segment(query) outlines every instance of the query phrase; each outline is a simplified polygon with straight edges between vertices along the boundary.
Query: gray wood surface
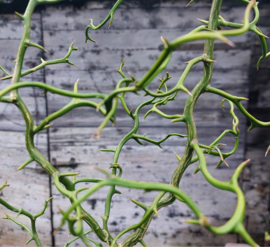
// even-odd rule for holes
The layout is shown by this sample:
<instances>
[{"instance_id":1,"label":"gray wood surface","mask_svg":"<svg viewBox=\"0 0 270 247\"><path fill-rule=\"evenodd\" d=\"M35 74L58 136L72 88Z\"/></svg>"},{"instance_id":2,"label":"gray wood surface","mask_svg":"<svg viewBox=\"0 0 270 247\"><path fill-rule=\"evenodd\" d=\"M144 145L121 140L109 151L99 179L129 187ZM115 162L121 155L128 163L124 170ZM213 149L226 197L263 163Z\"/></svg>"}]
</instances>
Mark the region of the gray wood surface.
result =
<instances>
[{"instance_id":1,"label":"gray wood surface","mask_svg":"<svg viewBox=\"0 0 270 247\"><path fill-rule=\"evenodd\" d=\"M44 200L50 197L49 179L47 174L43 173L36 163L32 163L20 172L16 172L16 169L26 161L29 157L28 153L25 147L24 133L25 129L25 124L20 112L15 106L2 103L0 105L0 116L1 120L0 129L1 140L0 142L1 156L0 167L1 165L0 181L1 187L6 180L10 186L1 191L1 197L8 203L17 208L22 208L33 214L39 213L43 208L44 204ZM22 23L18 18L13 15L0 15L0 27L0 63L11 75L14 66L14 62L22 31ZM30 235L21 227L10 221L1 219L0 244L2 246L6 245L13 246L24 246ZM46 116L45 105L45 98L41 96L42 90L29 88L21 90L21 94L34 118L37 123ZM51 237L50 208L48 208L43 216L37 220L37 225L38 233L43 244L48 246L51 245ZM40 14L33 14L31 41L41 43L41 29ZM31 48L28 50L25 58L24 69L28 69L33 67L33 63L39 63L41 54L39 50ZM47 137L46 133L41 133L37 135L35 142L37 147L43 154L47 156ZM40 71L35 74L27 76L24 80L33 80L42 81L44 76L44 72ZM0 210L1 218L7 213L13 218L16 218L16 213L10 211L1 205ZM16 220L30 227L30 220L24 216L20 216ZM10 84L10 80L5 81L1 81L1 90ZM33 242L28 246L36 246Z\"/></svg>"},{"instance_id":2,"label":"gray wood surface","mask_svg":"<svg viewBox=\"0 0 270 247\"><path fill-rule=\"evenodd\" d=\"M138 79L143 77L160 53L161 45L160 36L164 35L169 41L186 33L200 24L196 18L208 19L210 3L200 1L185 9L185 2L171 0L156 4L151 8L146 9L136 2L124 2L116 12L112 27L108 30L107 25L99 30L90 32L91 37L98 41L98 45L92 43L84 44L84 30L89 18L93 18L95 24L100 23L110 10L112 2L90 1L80 9L67 5L57 7L48 5L39 13L34 14L32 29L32 39L36 42L42 43L49 52L45 54L45 60L57 59L66 55L69 46L73 40L79 49L73 52L70 58L77 66L65 64L54 65L26 77L22 80L46 81L49 85L71 91L76 80L80 77L79 88L80 93L93 92L101 92L108 93L113 90L120 77L116 70L125 58L124 72L130 72ZM126 115L123 108L118 106L116 128L109 124L103 131L99 140L90 139L103 118L95 109L79 108L54 121L49 131L49 144L46 132L40 134L37 139L39 149L45 154L50 153L51 161L61 172L78 171L82 173L81 177L103 177L98 173L92 171L90 166L109 167L114 154L99 152L103 148L115 148L118 143L132 128L132 122ZM251 162L242 175L241 184L247 198L246 227L261 245L265 231L269 198L269 158L264 159L264 153L269 143L269 130L257 128L247 134L247 120L236 110L240 122L240 144L237 153L228 159L228 169L223 163L219 169L214 169L219 159L208 156L209 170L214 177L226 181L230 179L235 169L244 159L252 158ZM239 37L233 37L236 48L227 47L218 40L214 59L217 60L211 85L236 95L251 98L244 105L259 118L267 121L267 112L269 117L269 61L262 61L260 72L256 73L256 63L261 51L256 38L249 33ZM1 118L0 133L3 138L0 144L2 154L0 182L7 180L12 185L3 191L4 198L14 205L37 212L43 206L43 200L49 197L48 176L34 163L19 173L14 173L17 167L28 158L24 145L24 122L18 110L13 106L0 105ZM234 234L215 236L199 226L188 225L183 221L194 217L190 209L180 202L160 210L160 216L154 218L145 239L148 246L223 246L227 243L243 241ZM141 147L134 141L129 141L120 155L119 162L124 169L123 177L128 179L168 183L177 163L174 151L181 156L184 150L185 139L173 137L164 143L162 149L147 143ZM196 163L187 169L180 186L196 203L212 224L221 225L233 215L237 199L234 194L218 190L209 185L200 173L193 175ZM209 144L226 128L231 128L228 104L224 113L220 105L221 97L204 93L197 103L194 114L194 118L198 127L198 138L200 143ZM119 188L123 195L114 195L109 227L114 236L127 227L138 222L144 213L129 201L129 196L146 204L152 203L156 193L146 193L142 191ZM12 15L0 16L0 65L12 72L16 51L22 30L21 22ZM145 121L141 121L139 133L157 140L169 133L178 132L185 134L186 130L183 123L172 123L156 114L150 114ZM57 208L67 209L70 204L51 184L53 196L52 211L48 208L45 215L40 220L40 234L44 245L51 245L51 218L55 229L59 224L62 217ZM203 40L179 48L174 54L166 70L173 77L168 84L169 89L176 83L186 65L185 62L202 54ZM21 89L23 97L38 123L46 116L45 99L42 95L42 90ZM27 234L10 222L1 220L0 245L24 245ZM104 209L106 187L88 199L83 205L100 224ZM226 20L241 23L245 5L231 7L230 3L224 3L221 13ZM174 104L170 103L164 108L167 114L181 114L188 95L180 91ZM53 113L69 102L68 98L48 93L48 113ZM202 64L197 64L184 83L190 91L202 77ZM25 70L39 63L42 53L32 47L27 53L24 66ZM270 35L269 17L270 5L264 5L260 24L264 33ZM62 246L69 240L66 226L54 236L55 246ZM126 100L129 107L135 109L144 99L133 94L127 94ZM230 150L234 144L234 137L227 136L221 141L229 145L222 150ZM155 90L159 83L156 79L149 88ZM0 215L8 211L0 206ZM0 83L3 89L10 81ZM142 110L141 119L148 108Z\"/></svg>"},{"instance_id":3,"label":"gray wood surface","mask_svg":"<svg viewBox=\"0 0 270 247\"><path fill-rule=\"evenodd\" d=\"M264 128L260 127L253 130L247 134L245 158L252 158L250 163L243 174L243 188L245 192L247 200L247 218L249 226L249 230L254 238L259 242L263 243L263 234L260 233L266 228L269 233L269 193L270 169L269 154L266 158L262 158L266 150L270 143L270 133L268 128ZM270 78L269 74L270 68L270 62L266 60L262 62L259 71L255 73L256 59L254 55L251 60L249 91L249 99L250 97L248 108L251 113L259 119L268 122L270 109L269 100L269 88ZM269 21L265 21L269 18L270 6L268 3L261 11L261 18L259 24L264 34L270 36L270 25ZM253 36L254 43L253 48L253 54L261 54L261 49L258 40L258 38ZM267 40L268 47L270 44L268 38Z\"/></svg>"}]
</instances>

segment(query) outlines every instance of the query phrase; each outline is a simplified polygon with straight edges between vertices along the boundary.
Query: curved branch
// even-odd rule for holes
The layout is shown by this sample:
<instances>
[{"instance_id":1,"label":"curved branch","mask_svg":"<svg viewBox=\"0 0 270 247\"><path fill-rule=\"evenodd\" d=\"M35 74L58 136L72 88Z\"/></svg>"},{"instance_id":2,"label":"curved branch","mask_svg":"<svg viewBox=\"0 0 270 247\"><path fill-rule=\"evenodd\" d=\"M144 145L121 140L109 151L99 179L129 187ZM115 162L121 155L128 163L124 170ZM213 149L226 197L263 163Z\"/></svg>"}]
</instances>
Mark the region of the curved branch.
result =
<instances>
[{"instance_id":1,"label":"curved branch","mask_svg":"<svg viewBox=\"0 0 270 247\"><path fill-rule=\"evenodd\" d=\"M69 48L69 50L67 54L63 58L49 61L44 61L41 57L41 64L31 69L25 71L21 73L21 77L23 77L31 73L35 72L48 65L51 65L63 63L67 63L71 65L76 65L69 61L69 58L73 50L77 50L79 48L75 48L73 47L74 43L73 41L71 45ZM13 77L13 75L9 75L7 76L0 79L0 80L4 80L9 79Z\"/></svg>"},{"instance_id":2,"label":"curved branch","mask_svg":"<svg viewBox=\"0 0 270 247\"><path fill-rule=\"evenodd\" d=\"M112 8L108 15L104 20L105 21L101 22L98 26L94 26L93 21L94 20L90 19L90 24L86 27L85 32L85 42L86 44L88 39L89 40L97 44L97 42L89 37L88 32L89 28L96 30L100 28L105 24L106 24L109 19L110 19L110 23L108 28L110 28L112 24L113 20L113 17L116 10L123 0L118 0Z\"/></svg>"},{"instance_id":3,"label":"curved branch","mask_svg":"<svg viewBox=\"0 0 270 247\"><path fill-rule=\"evenodd\" d=\"M86 106L88 107L95 108L97 107L97 103L95 102L78 99L73 99L73 100L61 109L45 118L35 129L35 133L36 133L44 129L48 123L49 123L55 119L56 119L64 115L70 111L75 108ZM106 116L106 110L102 107L101 106L100 111L104 116ZM113 122L115 121L111 118L109 119Z\"/></svg>"},{"instance_id":4,"label":"curved branch","mask_svg":"<svg viewBox=\"0 0 270 247\"><path fill-rule=\"evenodd\" d=\"M64 90L48 85L44 83L38 82L21 82L19 83L10 85L1 91L0 92L0 101L2 97L9 92L13 91L12 90L21 88L26 87L36 87L44 89L53 93L69 97L80 98L99 98L103 99L106 97L105 95L100 93L82 94L71 92Z\"/></svg>"},{"instance_id":5,"label":"curved branch","mask_svg":"<svg viewBox=\"0 0 270 247\"><path fill-rule=\"evenodd\" d=\"M149 95L150 95L154 97L162 97L173 94L173 93L178 91L181 90L190 94L189 90L184 86L184 82L189 73L194 65L200 62L205 60L205 58L204 56L200 56L189 61L187 66L185 69L176 85L170 90L168 92L162 93L154 93L147 89L146 88L144 89L148 96Z\"/></svg>"},{"instance_id":6,"label":"curved branch","mask_svg":"<svg viewBox=\"0 0 270 247\"><path fill-rule=\"evenodd\" d=\"M162 147L161 148L160 144L165 141L172 136L178 136L184 138L182 137L186 137L188 136L176 133L173 133L169 134L165 137L162 139L158 141L156 141L146 137L145 135L140 135L134 134L133 137L135 139L139 139L144 140L151 143L156 145L160 147L161 149Z\"/></svg>"},{"instance_id":7,"label":"curved branch","mask_svg":"<svg viewBox=\"0 0 270 247\"><path fill-rule=\"evenodd\" d=\"M270 122L267 122L261 121L257 119L249 113L248 112L243 106L241 103L241 101L245 100L249 100L247 98L235 96L228 93L219 89L209 86L208 86L205 91L219 95L233 102L244 116L251 122L251 125L249 129L250 130L257 126L262 126L267 127L265 126L270 126Z\"/></svg>"},{"instance_id":8,"label":"curved branch","mask_svg":"<svg viewBox=\"0 0 270 247\"><path fill-rule=\"evenodd\" d=\"M238 178L240 174L243 169L247 164L250 161L248 160L240 164L229 182L220 181L216 179L208 172L204 155L197 142L192 142L192 146L199 158L200 166L201 172L202 170L203 175L210 184L217 188L233 192L236 194L238 199L236 208L234 213L230 220L223 225L218 227L208 226L207 227L210 231L216 234L225 234L231 232L235 232L241 235L245 240L249 244L254 247L258 247L258 246L246 231L243 225L244 216L245 210L245 198L243 193L238 184Z\"/></svg>"}]
</instances>

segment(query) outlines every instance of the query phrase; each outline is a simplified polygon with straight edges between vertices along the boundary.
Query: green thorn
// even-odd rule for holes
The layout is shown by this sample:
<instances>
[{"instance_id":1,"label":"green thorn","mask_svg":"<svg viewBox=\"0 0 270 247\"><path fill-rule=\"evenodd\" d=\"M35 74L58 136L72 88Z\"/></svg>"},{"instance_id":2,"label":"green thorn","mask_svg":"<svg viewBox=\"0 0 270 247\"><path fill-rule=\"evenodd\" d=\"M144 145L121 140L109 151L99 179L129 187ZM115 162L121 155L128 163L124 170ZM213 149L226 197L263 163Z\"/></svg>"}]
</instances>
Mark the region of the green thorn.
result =
<instances>
[{"instance_id":1,"label":"green thorn","mask_svg":"<svg viewBox=\"0 0 270 247\"><path fill-rule=\"evenodd\" d=\"M104 216L100 216L103 221L107 221L107 217Z\"/></svg>"},{"instance_id":2,"label":"green thorn","mask_svg":"<svg viewBox=\"0 0 270 247\"><path fill-rule=\"evenodd\" d=\"M152 111L153 113L153 109L150 109L150 110L145 113L147 114L145 114L143 119L147 119L146 118Z\"/></svg>"},{"instance_id":3,"label":"green thorn","mask_svg":"<svg viewBox=\"0 0 270 247\"><path fill-rule=\"evenodd\" d=\"M158 216L159 216L157 209L158 208L153 208L153 212Z\"/></svg>"},{"instance_id":4,"label":"green thorn","mask_svg":"<svg viewBox=\"0 0 270 247\"><path fill-rule=\"evenodd\" d=\"M42 130L44 130L49 128L54 124L52 123L49 124L44 126Z\"/></svg>"},{"instance_id":5,"label":"green thorn","mask_svg":"<svg viewBox=\"0 0 270 247\"><path fill-rule=\"evenodd\" d=\"M16 217L17 218L20 216L23 209L21 208L18 213Z\"/></svg>"},{"instance_id":6,"label":"green thorn","mask_svg":"<svg viewBox=\"0 0 270 247\"><path fill-rule=\"evenodd\" d=\"M194 175L198 172L200 171L200 166L198 165L194 172Z\"/></svg>"},{"instance_id":7,"label":"green thorn","mask_svg":"<svg viewBox=\"0 0 270 247\"><path fill-rule=\"evenodd\" d=\"M223 162L224 161L220 160L217 165L216 168L218 168Z\"/></svg>"},{"instance_id":8,"label":"green thorn","mask_svg":"<svg viewBox=\"0 0 270 247\"><path fill-rule=\"evenodd\" d=\"M14 13L21 19L24 20L24 16L17 12Z\"/></svg>"},{"instance_id":9,"label":"green thorn","mask_svg":"<svg viewBox=\"0 0 270 247\"><path fill-rule=\"evenodd\" d=\"M193 224L200 225L199 220L195 219L190 219L183 221L186 223Z\"/></svg>"},{"instance_id":10,"label":"green thorn","mask_svg":"<svg viewBox=\"0 0 270 247\"><path fill-rule=\"evenodd\" d=\"M120 67L119 71L120 70L121 72L124 65L125 60L126 59L122 60Z\"/></svg>"},{"instance_id":11,"label":"green thorn","mask_svg":"<svg viewBox=\"0 0 270 247\"><path fill-rule=\"evenodd\" d=\"M245 161L240 164L235 171L230 181L231 181L232 184L237 184L237 182L241 172L245 166L249 163L250 159L249 159Z\"/></svg>"},{"instance_id":12,"label":"green thorn","mask_svg":"<svg viewBox=\"0 0 270 247\"><path fill-rule=\"evenodd\" d=\"M179 156L174 152L175 155L179 162L181 161L181 157Z\"/></svg>"},{"instance_id":13,"label":"green thorn","mask_svg":"<svg viewBox=\"0 0 270 247\"><path fill-rule=\"evenodd\" d=\"M257 126L252 124L251 125L248 130L248 132L255 128Z\"/></svg>"},{"instance_id":14,"label":"green thorn","mask_svg":"<svg viewBox=\"0 0 270 247\"><path fill-rule=\"evenodd\" d=\"M131 201L146 211L148 208L147 206L133 199L129 198Z\"/></svg>"},{"instance_id":15,"label":"green thorn","mask_svg":"<svg viewBox=\"0 0 270 247\"><path fill-rule=\"evenodd\" d=\"M32 240L33 242L34 238L30 238L26 243L25 245L28 245Z\"/></svg>"},{"instance_id":16,"label":"green thorn","mask_svg":"<svg viewBox=\"0 0 270 247\"><path fill-rule=\"evenodd\" d=\"M62 177L72 176L76 176L80 174L80 172L70 172L72 173L67 173L59 174L59 178Z\"/></svg>"},{"instance_id":17,"label":"green thorn","mask_svg":"<svg viewBox=\"0 0 270 247\"><path fill-rule=\"evenodd\" d=\"M78 78L74 85L74 93L78 93L78 86L79 80Z\"/></svg>"},{"instance_id":18,"label":"green thorn","mask_svg":"<svg viewBox=\"0 0 270 247\"><path fill-rule=\"evenodd\" d=\"M9 219L9 217L5 212L5 216L2 217L2 219Z\"/></svg>"},{"instance_id":19,"label":"green thorn","mask_svg":"<svg viewBox=\"0 0 270 247\"><path fill-rule=\"evenodd\" d=\"M4 184L4 185L0 187L0 191L4 188L10 186L9 183L8 185L6 180Z\"/></svg>"},{"instance_id":20,"label":"green thorn","mask_svg":"<svg viewBox=\"0 0 270 247\"><path fill-rule=\"evenodd\" d=\"M266 151L265 156L265 158L270 150L270 145L269 145Z\"/></svg>"},{"instance_id":21,"label":"green thorn","mask_svg":"<svg viewBox=\"0 0 270 247\"><path fill-rule=\"evenodd\" d=\"M105 152L115 152L117 150L113 149L100 149L100 151Z\"/></svg>"},{"instance_id":22,"label":"green thorn","mask_svg":"<svg viewBox=\"0 0 270 247\"><path fill-rule=\"evenodd\" d=\"M161 40L164 45L164 49L168 49L170 45L169 41L163 36L161 36Z\"/></svg>"},{"instance_id":23,"label":"green thorn","mask_svg":"<svg viewBox=\"0 0 270 247\"><path fill-rule=\"evenodd\" d=\"M98 167L90 167L90 169L96 170L106 175L108 177L106 178L111 178L112 176L110 173L103 169Z\"/></svg>"},{"instance_id":24,"label":"green thorn","mask_svg":"<svg viewBox=\"0 0 270 247\"><path fill-rule=\"evenodd\" d=\"M19 167L16 171L20 171L21 170L33 161L35 160L31 158L29 158L26 162Z\"/></svg>"},{"instance_id":25,"label":"green thorn","mask_svg":"<svg viewBox=\"0 0 270 247\"><path fill-rule=\"evenodd\" d=\"M191 0L186 6L186 7L190 6L190 4L195 0Z\"/></svg>"}]
</instances>

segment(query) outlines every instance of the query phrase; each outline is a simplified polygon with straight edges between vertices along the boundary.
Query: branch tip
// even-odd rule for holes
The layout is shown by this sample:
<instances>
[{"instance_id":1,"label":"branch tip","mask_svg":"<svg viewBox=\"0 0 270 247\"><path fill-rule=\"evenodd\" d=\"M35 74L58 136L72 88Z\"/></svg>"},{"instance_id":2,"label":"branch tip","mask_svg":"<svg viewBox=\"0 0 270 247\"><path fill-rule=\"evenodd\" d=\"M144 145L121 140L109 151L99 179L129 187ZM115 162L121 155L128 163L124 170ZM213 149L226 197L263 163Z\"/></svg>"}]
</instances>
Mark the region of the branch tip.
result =
<instances>
[{"instance_id":1,"label":"branch tip","mask_svg":"<svg viewBox=\"0 0 270 247\"><path fill-rule=\"evenodd\" d=\"M185 7L191 6L189 5L195 0L191 0Z\"/></svg>"},{"instance_id":2,"label":"branch tip","mask_svg":"<svg viewBox=\"0 0 270 247\"><path fill-rule=\"evenodd\" d=\"M224 160L226 159L221 160L224 162L227 167L229 167L228 163Z\"/></svg>"},{"instance_id":3,"label":"branch tip","mask_svg":"<svg viewBox=\"0 0 270 247\"><path fill-rule=\"evenodd\" d=\"M100 130L98 130L91 136L90 140L94 140L96 137L96 139L100 139Z\"/></svg>"},{"instance_id":4,"label":"branch tip","mask_svg":"<svg viewBox=\"0 0 270 247\"><path fill-rule=\"evenodd\" d=\"M21 19L24 20L24 16L17 12L14 13Z\"/></svg>"},{"instance_id":5,"label":"branch tip","mask_svg":"<svg viewBox=\"0 0 270 247\"><path fill-rule=\"evenodd\" d=\"M109 173L104 169L97 167L94 166L90 167L90 169L99 171L99 172L103 173L108 177L106 178L111 178L112 176L113 175Z\"/></svg>"},{"instance_id":6,"label":"branch tip","mask_svg":"<svg viewBox=\"0 0 270 247\"><path fill-rule=\"evenodd\" d=\"M153 208L153 212L158 216L159 216L157 209L158 208Z\"/></svg>"},{"instance_id":7,"label":"branch tip","mask_svg":"<svg viewBox=\"0 0 270 247\"><path fill-rule=\"evenodd\" d=\"M198 165L193 174L195 175L196 174L200 171L200 166Z\"/></svg>"},{"instance_id":8,"label":"branch tip","mask_svg":"<svg viewBox=\"0 0 270 247\"><path fill-rule=\"evenodd\" d=\"M176 152L174 152L175 155L179 162L181 161L181 157L176 154Z\"/></svg>"},{"instance_id":9,"label":"branch tip","mask_svg":"<svg viewBox=\"0 0 270 247\"><path fill-rule=\"evenodd\" d=\"M164 45L164 49L165 49L169 48L170 44L168 40L163 36L160 37L162 42Z\"/></svg>"},{"instance_id":10,"label":"branch tip","mask_svg":"<svg viewBox=\"0 0 270 247\"><path fill-rule=\"evenodd\" d=\"M247 129L248 132L252 130L252 129L256 127L255 125L251 124L248 130Z\"/></svg>"},{"instance_id":11,"label":"branch tip","mask_svg":"<svg viewBox=\"0 0 270 247\"><path fill-rule=\"evenodd\" d=\"M270 150L270 145L269 145L266 151L265 156L265 158Z\"/></svg>"},{"instance_id":12,"label":"branch tip","mask_svg":"<svg viewBox=\"0 0 270 247\"><path fill-rule=\"evenodd\" d=\"M227 38L226 44L234 48L236 47L235 43L234 43L228 39Z\"/></svg>"}]
</instances>

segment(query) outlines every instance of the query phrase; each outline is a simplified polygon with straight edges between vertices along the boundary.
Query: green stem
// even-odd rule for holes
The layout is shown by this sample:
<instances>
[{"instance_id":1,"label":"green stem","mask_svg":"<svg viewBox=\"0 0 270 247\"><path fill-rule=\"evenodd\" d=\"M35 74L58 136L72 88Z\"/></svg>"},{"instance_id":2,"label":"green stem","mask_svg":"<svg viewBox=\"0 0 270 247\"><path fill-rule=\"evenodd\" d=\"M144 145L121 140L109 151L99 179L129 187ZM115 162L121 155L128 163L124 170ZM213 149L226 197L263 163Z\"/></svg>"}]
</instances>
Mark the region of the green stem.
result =
<instances>
[{"instance_id":1,"label":"green stem","mask_svg":"<svg viewBox=\"0 0 270 247\"><path fill-rule=\"evenodd\" d=\"M34 220L31 220L31 225L33 236L33 238L36 243L38 247L42 247L42 245L38 236L38 233L37 232L35 222L36 224L36 220L32 219Z\"/></svg>"},{"instance_id":2,"label":"green stem","mask_svg":"<svg viewBox=\"0 0 270 247\"><path fill-rule=\"evenodd\" d=\"M210 86L208 86L205 91L219 95L233 102L244 116L251 122L251 125L249 129L250 130L257 126L263 126L265 127L270 126L270 122L264 122L257 119L249 113L248 112L243 106L240 101L247 100L246 98L242 97L235 96L221 90Z\"/></svg>"},{"instance_id":3,"label":"green stem","mask_svg":"<svg viewBox=\"0 0 270 247\"><path fill-rule=\"evenodd\" d=\"M112 246L119 245L115 242L126 233L132 230L137 230L119 246L134 246L139 242L144 245L143 238L154 215L160 208L170 205L176 200L183 201L191 208L198 220L189 220L189 222L205 226L212 232L216 234L224 234L230 232L239 233L251 246L257 246L243 227L243 221L245 209L245 199L237 181L241 171L248 162L243 162L237 169L229 182L223 182L213 178L207 169L204 153L220 156L221 160L231 155L237 149L239 141L238 137L239 133L238 126L239 122L233 111L232 101L251 122L251 129L256 126L269 126L270 122L262 122L256 119L245 110L240 102L243 98L230 95L220 90L210 87L213 70L213 59L214 39L220 39L228 44L233 45L225 36L239 35L251 30L259 35L263 46L263 55L261 59L268 56L264 36L256 26L259 16L257 5L254 0L251 0L246 9L243 24L239 25L228 23L219 15L222 0L213 0L207 31L199 32L206 29L203 25L189 33L170 42L163 37L161 38L165 48L153 65L139 82L131 74L131 79L126 78L122 70L124 64L122 61L119 72L123 79L119 81L114 91L107 96L99 93L83 94L78 94L78 80L75 84L73 93L38 82L19 82L21 77L42 68L46 65L66 62L71 64L68 59L74 49L72 44L68 53L64 58L47 62L41 59L41 64L34 68L22 73L22 65L27 47L32 46L43 50L44 48L30 41L31 21L31 16L37 4L44 3L56 3L62 0L30 0L24 15L16 14L24 21L24 30L17 55L13 76L9 75L1 79L13 78L11 85L0 92L0 101L14 104L21 112L26 124L25 141L30 157L19 169L23 168L32 161L36 161L54 180L55 185L61 194L69 198L72 205L66 212L60 210L64 217L62 223L67 219L71 234L80 238L86 246L90 246L88 239L83 232L83 220L88 224L100 239ZM98 136L109 120L114 122L119 98L114 96L121 93L120 99L126 112L134 120L134 128L121 140L116 149L110 150L114 152L112 168L112 174L105 172L109 178L103 180L87 178L76 179L77 173L60 174L39 151L34 144L34 136L37 132L49 127L47 123L65 114L76 107L87 106L98 108L105 117L95 134ZM146 115L151 112L155 112L165 118L174 119L173 121L183 121L186 125L188 136L183 158L178 157L179 163L172 176L170 184L139 182L125 180L121 179L122 169L117 162L121 151L124 145L128 140L133 139L142 144L139 140L144 140L159 146L171 135L184 136L179 134L169 134L161 140L157 141L137 134L139 126L139 112L142 107L150 104L154 104L153 108ZM218 188L236 193L238 198L237 206L234 214L230 220L222 226L218 227L211 226L192 200L182 191L178 188L182 177L187 167L199 159L199 168L210 184ZM197 138L197 132L193 114L194 108L198 98L205 92L210 92L223 96L230 101L233 124L232 130L225 130L210 146L199 144ZM149 207L139 202L133 201L144 209L145 213L140 222L129 227L120 233L113 239L108 228L108 221L110 214L111 203L113 195L120 192L116 190L115 186L121 186L131 188L161 191ZM166 81L170 78L169 73L159 86L157 93L153 93L145 88L167 65L175 48L183 43L206 38L203 55L190 61L175 87L168 91ZM18 92L20 87L39 87L56 94L73 97L70 103L58 111L45 118L39 125L35 126L33 118ZM80 205L85 200L93 193L103 186L111 186L106 199L102 230L98 224ZM168 101L174 100L179 90L189 93L189 97L186 102L183 114L167 115L155 107L159 105L166 105ZM125 92L135 92L139 90L143 90L154 98L140 104L133 115L129 110L124 99ZM193 89L191 94L184 85L184 81L195 64L204 61L204 70L202 79ZM17 210L0 198L0 203L12 210L30 217L33 235L29 232L32 237L29 241L35 240L37 245L41 246L37 233L35 224L36 218L43 214L47 206L48 200L40 213L33 216L22 209ZM236 139L235 147L228 153L221 153L218 142L227 132L234 135ZM104 21L96 27L92 21L86 30L86 40L90 39L87 32L89 28L96 29L102 26L111 18L110 26L117 6L124 0L118 0ZM77 199L78 193L88 188L75 189L75 185L82 182L91 182L96 183L81 197ZM237 30L214 31L223 20L226 25L233 25ZM255 10L255 19L249 24L249 14L253 6ZM83 100L79 98L98 98L103 99L98 103ZM69 214L74 210L76 214L75 218ZM3 96L11 91L10 97ZM102 103L106 105L106 110L101 107ZM73 180L68 179L67 176L73 176ZM160 90L163 85L166 92ZM136 84L129 88L131 82ZM118 177L115 177L118 169L119 169ZM100 245L90 239L95 245ZM197 156L193 157L194 150ZM12 219L16 224L21 224Z\"/></svg>"},{"instance_id":4,"label":"green stem","mask_svg":"<svg viewBox=\"0 0 270 247\"><path fill-rule=\"evenodd\" d=\"M205 87L210 83L212 77L213 69L213 63L208 62L204 62L204 71L202 80L198 83L192 91L192 96L189 97L185 105L184 114L183 113L188 134L187 141L185 149L184 154L171 179L171 184L178 187L183 174L186 169L189 165L191 161L193 153L193 149L191 145L192 142L197 140L197 136L196 127L193 116L193 110L196 102L199 97L204 91ZM152 213L151 217L142 226L143 229L139 229L124 241L122 245L126 247L133 246L143 239L145 233L147 229L154 214ZM212 5L209 21L209 29L216 30L218 22L218 18L222 2L222 0L213 0ZM205 59L213 59L214 39L207 39L205 43L204 54ZM173 203L175 199L174 194L169 194L158 203L158 209L164 207ZM166 193L162 192L160 193L163 195Z\"/></svg>"},{"instance_id":5,"label":"green stem","mask_svg":"<svg viewBox=\"0 0 270 247\"><path fill-rule=\"evenodd\" d=\"M52 121L62 116L73 109L76 108L84 106L89 106L87 107L95 108L97 107L97 103L94 102L77 99L75 100L73 100L68 104L61 109L47 117L40 123L38 127L36 127L35 132L36 133L44 129L45 126ZM106 110L102 107L101 106L100 111L104 116L106 116ZM113 119L110 120L113 121Z\"/></svg>"},{"instance_id":6,"label":"green stem","mask_svg":"<svg viewBox=\"0 0 270 247\"><path fill-rule=\"evenodd\" d=\"M72 97L81 98L78 94L69 92L51 87L51 86L41 83L37 83L31 82L27 83L19 83L20 80L22 67L25 53L30 39L31 23L31 17L33 12L35 8L38 3L45 3L49 2L53 3L59 1L44 1L30 0L27 7L26 11L22 17L24 24L23 34L18 51L14 70L12 80L12 85L3 90L0 97L11 91L11 97L14 103L21 112L26 124L25 139L26 147L31 157L51 176L55 175L59 173L50 163L39 151L35 146L34 143L35 126L34 123L33 118L25 104L21 98L19 94L17 89L21 87L33 86L37 85L39 87L44 88L52 92L55 92L64 95ZM88 213L81 209L82 213L85 214L84 220L88 223L93 230L99 237L104 242L107 236L100 228L97 223ZM74 185L68 178L64 177L60 179L64 186L71 191L75 190ZM104 98L104 95L100 94L90 94L90 97L99 97ZM88 98L85 94L83 97Z\"/></svg>"},{"instance_id":7,"label":"green stem","mask_svg":"<svg viewBox=\"0 0 270 247\"><path fill-rule=\"evenodd\" d=\"M25 87L38 87L57 94L69 97L78 98L99 98L104 99L106 96L104 94L98 93L82 94L71 92L65 90L59 89L55 87L39 82L22 82L15 84L7 87L0 92L0 101L2 97L9 92L14 91L16 91L13 89L17 89ZM15 96L14 101L16 98Z\"/></svg>"}]
</instances>

